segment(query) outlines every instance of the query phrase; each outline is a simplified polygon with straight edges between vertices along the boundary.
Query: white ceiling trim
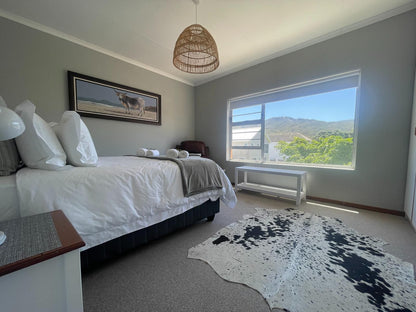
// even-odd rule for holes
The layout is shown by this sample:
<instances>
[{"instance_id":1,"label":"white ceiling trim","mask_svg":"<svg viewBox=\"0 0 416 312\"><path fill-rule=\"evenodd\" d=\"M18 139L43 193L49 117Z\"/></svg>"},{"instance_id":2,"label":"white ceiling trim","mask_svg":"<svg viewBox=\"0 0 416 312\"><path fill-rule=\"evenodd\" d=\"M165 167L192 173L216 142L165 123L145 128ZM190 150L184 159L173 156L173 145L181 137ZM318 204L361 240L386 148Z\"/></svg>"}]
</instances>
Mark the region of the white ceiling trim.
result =
<instances>
[{"instance_id":1,"label":"white ceiling trim","mask_svg":"<svg viewBox=\"0 0 416 312\"><path fill-rule=\"evenodd\" d=\"M13 21L43 32L104 54L115 58L133 65L150 71L168 78L173 79L191 86L198 86L233 73L276 58L296 51L304 48L327 40L372 24L416 8L416 1L364 20L336 30L286 49L279 51L268 56L257 59L240 66L234 67L222 73L210 77L205 80L196 83L183 79L159 69L122 55L63 32L57 30L21 16L11 13L0 8L0 16Z\"/></svg>"},{"instance_id":2,"label":"white ceiling trim","mask_svg":"<svg viewBox=\"0 0 416 312\"><path fill-rule=\"evenodd\" d=\"M0 8L0 16L13 21L46 33L71 42L90 49L104 54L123 61L133 65L150 71L163 76L176 80L191 86L194 86L194 83L184 79L180 78L156 68L130 58L109 50L97 45L88 42L71 35L41 24L31 20L4 10Z\"/></svg>"}]
</instances>

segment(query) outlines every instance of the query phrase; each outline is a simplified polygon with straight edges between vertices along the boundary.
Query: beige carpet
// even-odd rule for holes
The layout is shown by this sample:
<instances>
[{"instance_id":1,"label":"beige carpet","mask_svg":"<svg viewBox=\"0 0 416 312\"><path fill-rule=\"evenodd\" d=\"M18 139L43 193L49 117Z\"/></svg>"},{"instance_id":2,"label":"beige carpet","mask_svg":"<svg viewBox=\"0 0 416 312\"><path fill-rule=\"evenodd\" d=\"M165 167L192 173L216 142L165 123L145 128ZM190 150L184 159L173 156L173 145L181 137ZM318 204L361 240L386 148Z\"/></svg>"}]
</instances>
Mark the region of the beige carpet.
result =
<instances>
[{"instance_id":1,"label":"beige carpet","mask_svg":"<svg viewBox=\"0 0 416 312\"><path fill-rule=\"evenodd\" d=\"M212 223L203 222L163 238L126 255L102 267L83 276L84 311L88 312L97 311L261 311L271 311L260 294L245 286L224 281L207 264L197 260L187 259L188 249L202 242L225 226L241 218L245 214L252 214L256 207L281 209L295 206L293 202L273 198L246 192L238 192L238 205L233 209L223 206ZM416 235L407 220L401 217L325 204L309 202L301 205L299 209L321 215L340 218L347 225L362 233L379 237L390 244L384 247L386 251L408 262L416 264Z\"/></svg>"}]
</instances>

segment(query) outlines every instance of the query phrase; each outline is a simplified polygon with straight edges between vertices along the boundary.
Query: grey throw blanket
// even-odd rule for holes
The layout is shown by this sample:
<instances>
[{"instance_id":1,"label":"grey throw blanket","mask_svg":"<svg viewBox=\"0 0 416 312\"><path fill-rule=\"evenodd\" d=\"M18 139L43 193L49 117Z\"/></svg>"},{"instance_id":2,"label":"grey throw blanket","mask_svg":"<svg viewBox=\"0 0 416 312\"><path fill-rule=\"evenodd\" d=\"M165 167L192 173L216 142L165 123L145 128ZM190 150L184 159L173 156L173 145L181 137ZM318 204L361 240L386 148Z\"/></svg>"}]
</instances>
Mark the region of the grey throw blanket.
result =
<instances>
[{"instance_id":1,"label":"grey throw blanket","mask_svg":"<svg viewBox=\"0 0 416 312\"><path fill-rule=\"evenodd\" d=\"M160 156L156 157L147 157L152 159L167 160L175 162L179 166L181 173L184 196L189 197L196 194L211 190L220 189L223 187L219 170L220 169L215 162L209 159L197 157L183 158L172 158Z\"/></svg>"}]
</instances>

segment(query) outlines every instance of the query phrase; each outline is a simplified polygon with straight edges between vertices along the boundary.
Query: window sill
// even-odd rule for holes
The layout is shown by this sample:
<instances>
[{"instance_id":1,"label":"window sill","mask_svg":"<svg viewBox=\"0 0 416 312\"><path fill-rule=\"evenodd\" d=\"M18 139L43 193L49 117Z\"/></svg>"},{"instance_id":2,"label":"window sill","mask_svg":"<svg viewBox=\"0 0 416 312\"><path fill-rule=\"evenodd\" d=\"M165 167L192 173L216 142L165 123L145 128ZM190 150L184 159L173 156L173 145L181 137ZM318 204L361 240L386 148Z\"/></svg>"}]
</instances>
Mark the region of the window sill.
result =
<instances>
[{"instance_id":1,"label":"window sill","mask_svg":"<svg viewBox=\"0 0 416 312\"><path fill-rule=\"evenodd\" d=\"M288 168L293 167L293 168L318 169L343 170L341 171L356 171L355 167L340 166L334 165L330 165L308 164L299 164L287 163L265 162L260 161L240 160L228 160L226 161L231 163L252 164L257 164L261 166L270 166L279 168L280 167Z\"/></svg>"}]
</instances>

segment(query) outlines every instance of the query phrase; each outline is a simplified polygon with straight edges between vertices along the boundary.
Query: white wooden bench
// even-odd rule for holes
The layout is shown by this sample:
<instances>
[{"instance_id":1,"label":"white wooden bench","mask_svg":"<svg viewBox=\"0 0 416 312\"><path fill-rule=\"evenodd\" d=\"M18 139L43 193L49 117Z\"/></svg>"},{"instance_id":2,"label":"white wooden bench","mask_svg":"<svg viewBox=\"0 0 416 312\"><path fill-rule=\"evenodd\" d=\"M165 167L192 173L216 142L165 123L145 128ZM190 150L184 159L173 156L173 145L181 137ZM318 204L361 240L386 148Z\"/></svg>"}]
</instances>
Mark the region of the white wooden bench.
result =
<instances>
[{"instance_id":1,"label":"white wooden bench","mask_svg":"<svg viewBox=\"0 0 416 312\"><path fill-rule=\"evenodd\" d=\"M279 196L297 200L296 201L296 205L300 204L302 199L306 199L306 184L307 172L305 171L277 169L263 167L245 166L235 167L235 190L237 191L241 189L259 192L267 194ZM253 183L249 183L247 180L247 172L251 172L277 175L294 177L297 179L296 190L294 189L279 187L265 185ZM240 183L238 181L239 171L242 171L244 174L244 181Z\"/></svg>"}]
</instances>

